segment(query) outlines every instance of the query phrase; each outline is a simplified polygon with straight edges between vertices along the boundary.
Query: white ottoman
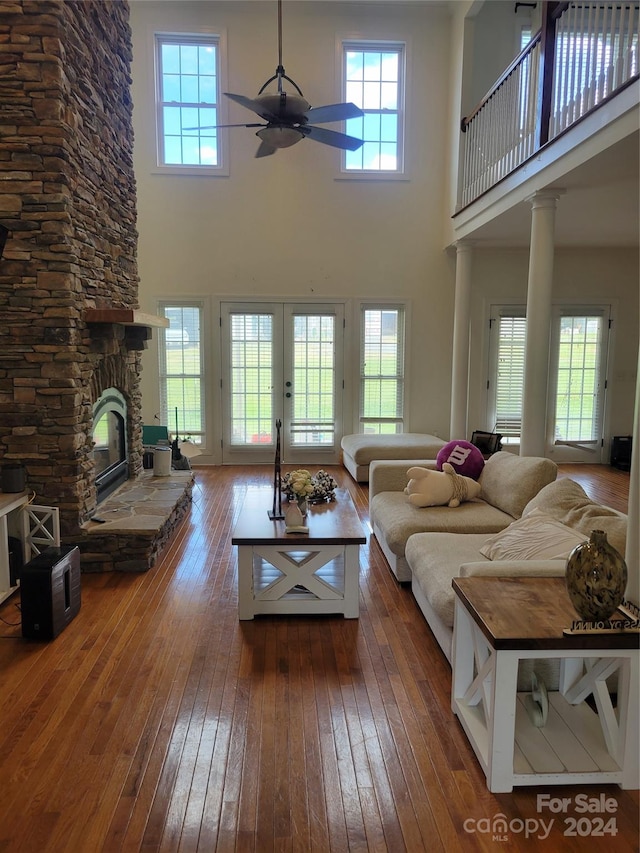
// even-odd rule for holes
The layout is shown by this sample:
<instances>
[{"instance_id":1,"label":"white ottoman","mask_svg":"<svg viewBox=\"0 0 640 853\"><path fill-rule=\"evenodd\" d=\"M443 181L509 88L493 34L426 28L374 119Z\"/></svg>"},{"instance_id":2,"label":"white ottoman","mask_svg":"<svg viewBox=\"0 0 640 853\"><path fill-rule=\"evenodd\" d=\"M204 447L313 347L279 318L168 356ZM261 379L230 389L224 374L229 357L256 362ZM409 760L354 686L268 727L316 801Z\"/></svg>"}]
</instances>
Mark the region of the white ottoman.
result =
<instances>
[{"instance_id":1,"label":"white ottoman","mask_svg":"<svg viewBox=\"0 0 640 853\"><path fill-rule=\"evenodd\" d=\"M369 479L369 463L374 460L388 460L403 459L410 460L425 459L435 459L439 451L447 442L433 435L417 433L402 433L400 434L357 434L347 435L342 438L343 464L356 481L366 483Z\"/></svg>"}]
</instances>

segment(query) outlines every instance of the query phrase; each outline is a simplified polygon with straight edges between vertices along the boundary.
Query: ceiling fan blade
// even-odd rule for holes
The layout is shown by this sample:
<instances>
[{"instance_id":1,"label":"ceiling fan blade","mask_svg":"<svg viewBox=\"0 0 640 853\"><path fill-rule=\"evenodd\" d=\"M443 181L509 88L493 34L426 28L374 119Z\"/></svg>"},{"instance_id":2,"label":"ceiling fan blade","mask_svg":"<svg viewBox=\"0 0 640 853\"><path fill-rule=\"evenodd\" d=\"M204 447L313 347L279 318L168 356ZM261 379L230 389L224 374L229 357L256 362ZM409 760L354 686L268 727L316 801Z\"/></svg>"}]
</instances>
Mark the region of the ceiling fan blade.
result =
<instances>
[{"instance_id":1,"label":"ceiling fan blade","mask_svg":"<svg viewBox=\"0 0 640 853\"><path fill-rule=\"evenodd\" d=\"M278 121L278 116L265 108L264 104L257 100L252 99L242 95L225 92L225 96L254 112L267 121L270 122Z\"/></svg>"},{"instance_id":2,"label":"ceiling fan blade","mask_svg":"<svg viewBox=\"0 0 640 853\"><path fill-rule=\"evenodd\" d=\"M258 127L266 127L266 123L239 123L237 124L221 124L210 126L206 126L183 128L183 131L198 131L224 128L245 127L249 128Z\"/></svg>"},{"instance_id":3,"label":"ceiling fan blade","mask_svg":"<svg viewBox=\"0 0 640 853\"><path fill-rule=\"evenodd\" d=\"M360 117L364 115L363 111L352 102L328 105L309 109L305 114L308 121L313 124L347 120L351 118Z\"/></svg>"},{"instance_id":4,"label":"ceiling fan blade","mask_svg":"<svg viewBox=\"0 0 640 853\"><path fill-rule=\"evenodd\" d=\"M302 126L299 129L304 135L318 142L344 150L349 150L354 151L362 146L363 140L341 133L332 130L311 126Z\"/></svg>"},{"instance_id":5,"label":"ceiling fan blade","mask_svg":"<svg viewBox=\"0 0 640 853\"><path fill-rule=\"evenodd\" d=\"M275 153L277 149L270 145L262 140L256 152L255 158L260 158L264 157L269 156Z\"/></svg>"}]
</instances>

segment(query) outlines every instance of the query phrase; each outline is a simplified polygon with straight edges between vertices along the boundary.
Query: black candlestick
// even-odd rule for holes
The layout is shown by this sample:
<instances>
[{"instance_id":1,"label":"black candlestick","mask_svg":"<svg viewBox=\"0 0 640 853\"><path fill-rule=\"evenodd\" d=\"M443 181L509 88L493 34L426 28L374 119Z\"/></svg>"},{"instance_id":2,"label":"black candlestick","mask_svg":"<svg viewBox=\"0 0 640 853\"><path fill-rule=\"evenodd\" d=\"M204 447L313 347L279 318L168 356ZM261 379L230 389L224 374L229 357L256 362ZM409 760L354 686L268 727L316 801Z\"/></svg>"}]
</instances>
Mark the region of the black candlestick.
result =
<instances>
[{"instance_id":1,"label":"black candlestick","mask_svg":"<svg viewBox=\"0 0 640 853\"><path fill-rule=\"evenodd\" d=\"M281 455L280 432L282 424L281 420L277 419L275 423L276 427L276 445L274 469L274 475L273 490L274 488L272 509L267 513L272 520L279 520L284 519L281 502Z\"/></svg>"}]
</instances>

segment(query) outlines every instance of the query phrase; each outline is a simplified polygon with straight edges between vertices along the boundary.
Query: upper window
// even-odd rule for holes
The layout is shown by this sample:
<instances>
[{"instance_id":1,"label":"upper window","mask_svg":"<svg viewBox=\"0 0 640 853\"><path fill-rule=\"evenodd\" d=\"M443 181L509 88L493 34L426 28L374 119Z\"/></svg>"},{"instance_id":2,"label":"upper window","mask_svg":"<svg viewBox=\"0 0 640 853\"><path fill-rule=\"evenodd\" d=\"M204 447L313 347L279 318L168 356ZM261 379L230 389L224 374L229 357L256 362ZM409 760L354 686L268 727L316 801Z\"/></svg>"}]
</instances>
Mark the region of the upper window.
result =
<instances>
[{"instance_id":1,"label":"upper window","mask_svg":"<svg viewBox=\"0 0 640 853\"><path fill-rule=\"evenodd\" d=\"M343 156L343 170L351 174L364 173L402 173L404 168L403 155L404 121L404 79L405 49L402 43L376 43L360 41L343 42L343 75L345 100L355 104L363 110L364 116L347 120L345 124L346 134L365 140L363 144L357 151L344 151Z\"/></svg>"},{"instance_id":2,"label":"upper window","mask_svg":"<svg viewBox=\"0 0 640 853\"><path fill-rule=\"evenodd\" d=\"M220 122L219 110L220 92L220 37L214 36L156 35L157 131L158 165L202 170L207 169L219 171L223 163L218 126Z\"/></svg>"}]
</instances>

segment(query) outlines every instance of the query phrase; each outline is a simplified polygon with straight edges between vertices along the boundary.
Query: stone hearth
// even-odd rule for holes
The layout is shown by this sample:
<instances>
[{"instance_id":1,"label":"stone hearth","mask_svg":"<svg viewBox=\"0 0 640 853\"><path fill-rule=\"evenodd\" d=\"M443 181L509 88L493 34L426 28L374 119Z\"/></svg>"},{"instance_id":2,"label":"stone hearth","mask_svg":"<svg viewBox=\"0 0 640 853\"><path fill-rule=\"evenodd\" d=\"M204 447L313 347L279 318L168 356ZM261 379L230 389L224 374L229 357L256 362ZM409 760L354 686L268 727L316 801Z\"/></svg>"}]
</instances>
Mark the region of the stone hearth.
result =
<instances>
[{"instance_id":1,"label":"stone hearth","mask_svg":"<svg viewBox=\"0 0 640 853\"><path fill-rule=\"evenodd\" d=\"M154 477L152 472L145 472L135 480L129 480L115 491L100 504L95 514L102 522L91 520L83 523L77 543L80 547L82 570L86 572L118 571L139 572L146 571L154 565L158 556L191 506L194 475L192 471L172 471L168 477Z\"/></svg>"}]
</instances>

